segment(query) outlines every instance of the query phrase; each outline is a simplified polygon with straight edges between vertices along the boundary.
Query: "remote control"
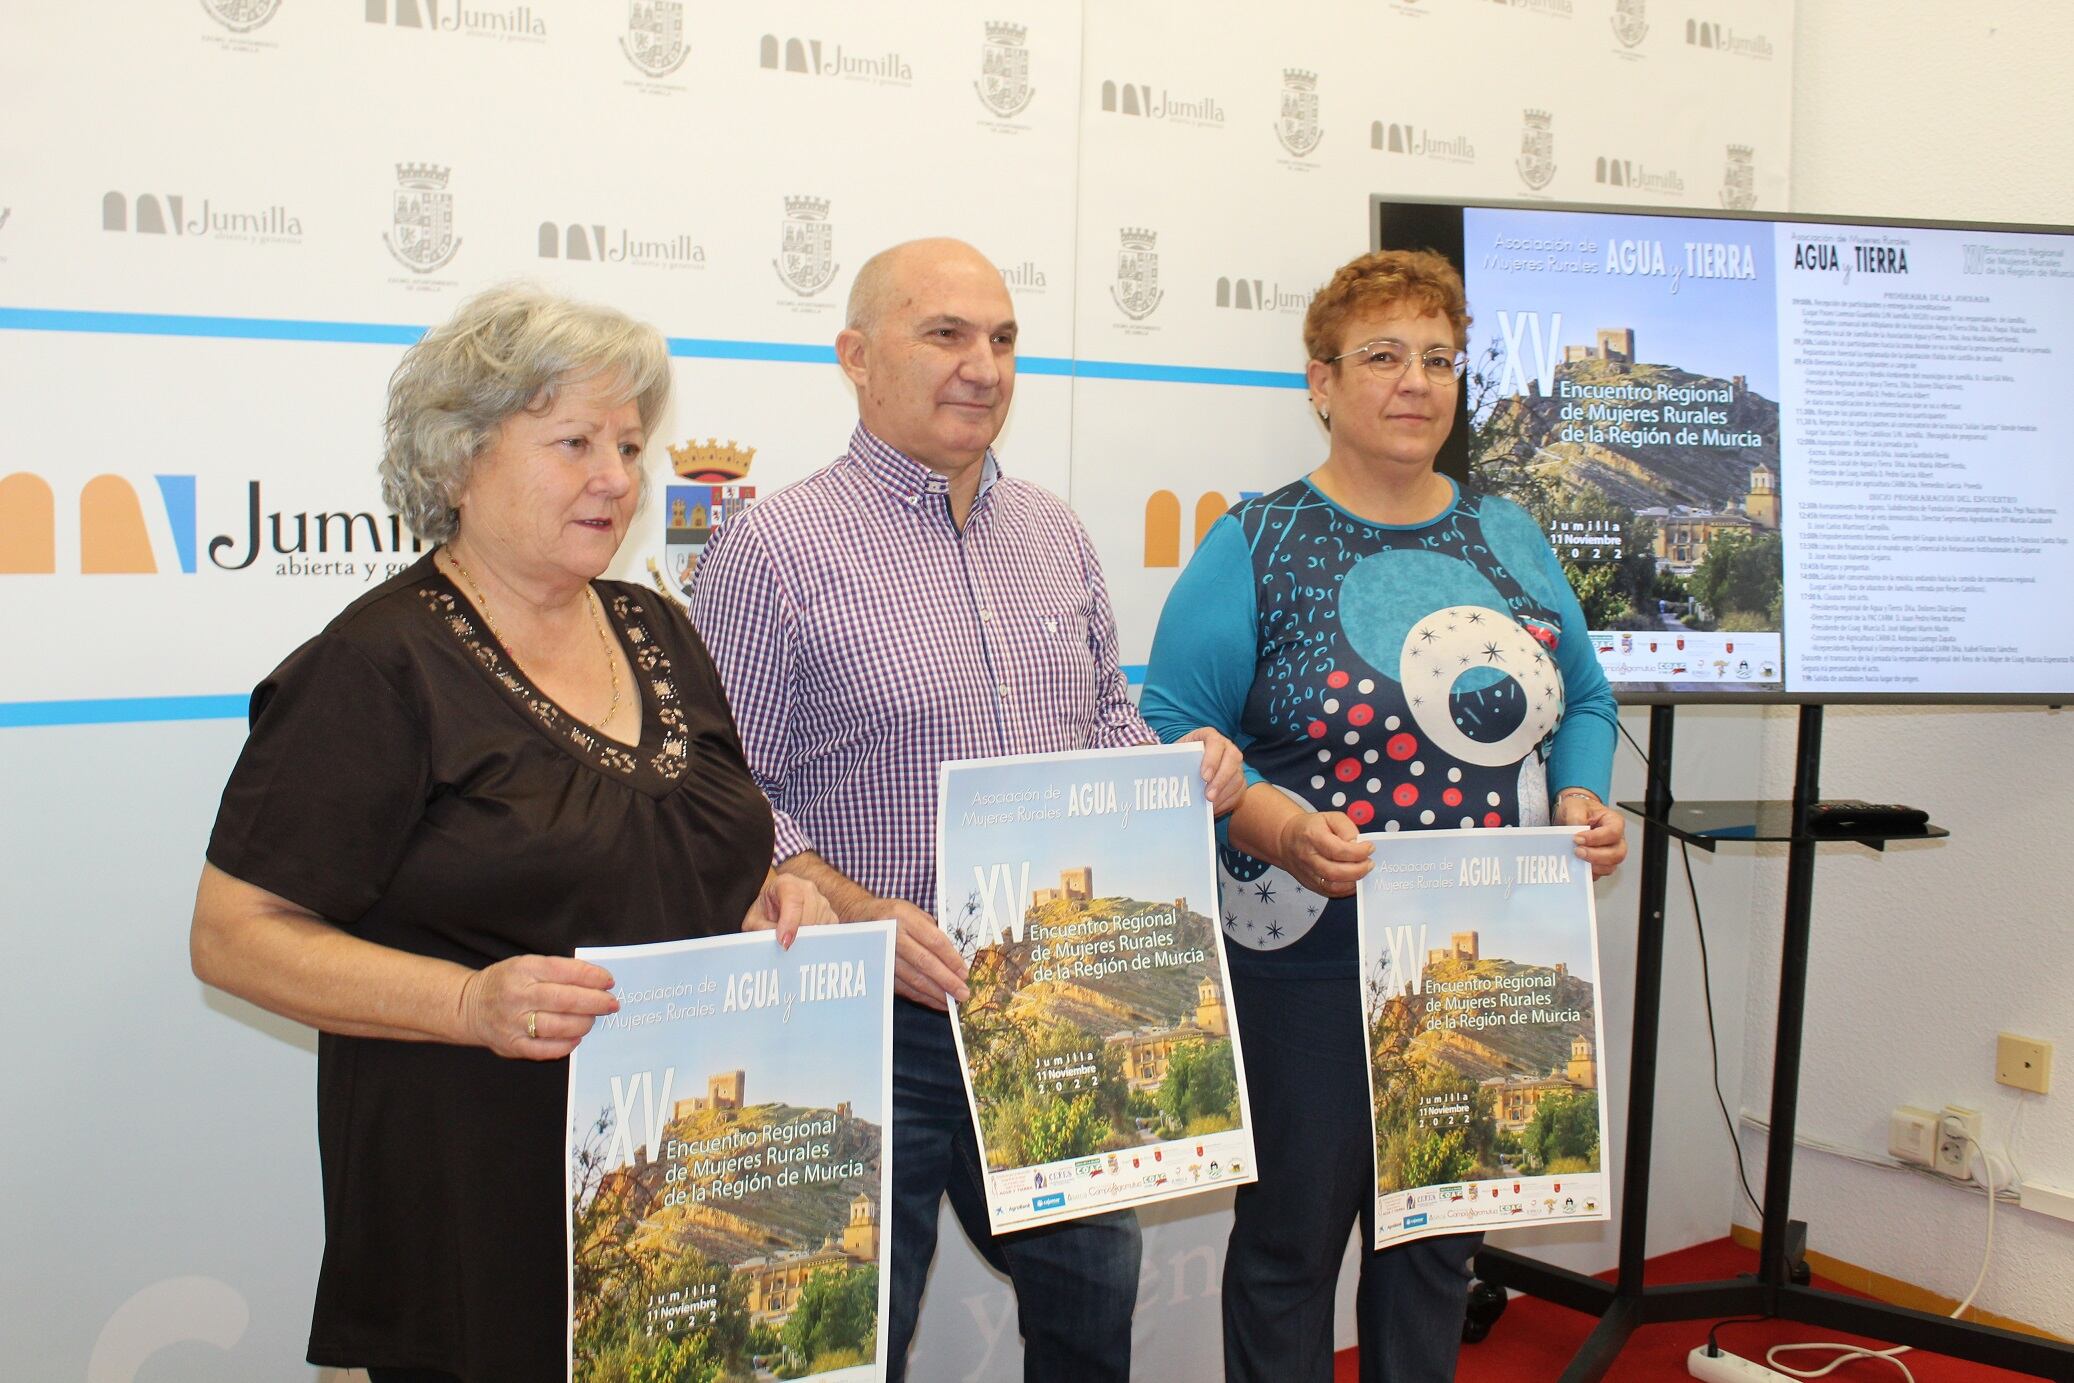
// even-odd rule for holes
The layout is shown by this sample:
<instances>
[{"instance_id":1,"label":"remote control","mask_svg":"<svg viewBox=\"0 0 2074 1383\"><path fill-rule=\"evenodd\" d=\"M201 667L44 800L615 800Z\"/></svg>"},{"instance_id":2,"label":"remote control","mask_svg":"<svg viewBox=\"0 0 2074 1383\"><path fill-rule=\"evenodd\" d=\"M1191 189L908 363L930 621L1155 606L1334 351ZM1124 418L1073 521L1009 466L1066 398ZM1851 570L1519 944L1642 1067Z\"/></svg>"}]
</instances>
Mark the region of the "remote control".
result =
<instances>
[{"instance_id":1,"label":"remote control","mask_svg":"<svg viewBox=\"0 0 2074 1383\"><path fill-rule=\"evenodd\" d=\"M1875 835L1918 831L1928 824L1928 812L1907 805L1871 803L1855 799L1830 799L1813 804L1807 811L1807 828L1811 833L1843 835Z\"/></svg>"}]
</instances>

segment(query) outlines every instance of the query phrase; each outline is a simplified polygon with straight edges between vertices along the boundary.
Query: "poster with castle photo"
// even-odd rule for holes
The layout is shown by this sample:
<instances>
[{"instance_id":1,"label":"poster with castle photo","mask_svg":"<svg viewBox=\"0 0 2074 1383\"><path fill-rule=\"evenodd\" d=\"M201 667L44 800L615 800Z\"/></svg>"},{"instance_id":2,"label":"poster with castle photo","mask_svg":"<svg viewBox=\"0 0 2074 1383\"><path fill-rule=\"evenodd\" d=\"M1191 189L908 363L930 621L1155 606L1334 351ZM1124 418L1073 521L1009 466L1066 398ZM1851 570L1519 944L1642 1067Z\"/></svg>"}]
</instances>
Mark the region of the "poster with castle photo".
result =
<instances>
[{"instance_id":1,"label":"poster with castle photo","mask_svg":"<svg viewBox=\"0 0 2074 1383\"><path fill-rule=\"evenodd\" d=\"M1251 1181L1255 1177L1243 1062L1227 1003L1225 955L1218 925L1212 814L1203 792L1199 746L1177 745L945 763L940 771L938 861L939 922L971 964L968 1001L955 1007L953 1024L986 1173L990 1215L996 1233Z\"/></svg>"},{"instance_id":2,"label":"poster with castle photo","mask_svg":"<svg viewBox=\"0 0 2074 1383\"><path fill-rule=\"evenodd\" d=\"M646 1383L650 1380L884 1379L885 1359L879 1326L886 1302L881 1230L890 1187L892 923L805 928L788 951L768 931L641 946L582 948L576 954L611 971L620 1009L598 1021L570 1059L568 1127L569 1376L573 1383Z\"/></svg>"},{"instance_id":3,"label":"poster with castle photo","mask_svg":"<svg viewBox=\"0 0 2074 1383\"><path fill-rule=\"evenodd\" d=\"M1376 1174L1375 1248L1439 1234L1610 1217L1600 1058L1603 1048L1596 921L1590 867L1574 854L1575 827L1380 832L1362 837L1374 845L1373 868L1357 891L1363 1014L1368 1043Z\"/></svg>"},{"instance_id":4,"label":"poster with castle photo","mask_svg":"<svg viewBox=\"0 0 2074 1383\"><path fill-rule=\"evenodd\" d=\"M1578 595L1602 668L1626 692L1780 688L1783 684L1782 381L1776 302L1782 279L1769 226L1732 219L1470 208L1463 213L1465 284L1475 312L1464 397L1468 472L1479 488L1515 499L1541 522ZM1639 174L1621 161L1600 159L1602 181L1633 187Z\"/></svg>"}]
</instances>

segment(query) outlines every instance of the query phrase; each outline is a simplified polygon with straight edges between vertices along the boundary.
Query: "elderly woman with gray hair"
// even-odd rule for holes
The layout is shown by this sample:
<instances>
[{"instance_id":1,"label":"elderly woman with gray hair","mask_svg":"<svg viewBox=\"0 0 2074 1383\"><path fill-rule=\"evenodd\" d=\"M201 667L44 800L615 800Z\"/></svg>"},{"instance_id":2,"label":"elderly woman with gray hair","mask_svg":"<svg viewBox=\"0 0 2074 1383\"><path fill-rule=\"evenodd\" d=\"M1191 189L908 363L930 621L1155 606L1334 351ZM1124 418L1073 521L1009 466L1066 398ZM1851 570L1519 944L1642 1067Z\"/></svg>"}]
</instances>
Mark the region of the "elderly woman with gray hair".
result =
<instances>
[{"instance_id":1,"label":"elderly woman with gray hair","mask_svg":"<svg viewBox=\"0 0 2074 1383\"><path fill-rule=\"evenodd\" d=\"M833 920L812 887L768 871L773 829L702 643L674 604L636 585L601 580L641 499L643 447L668 398L669 364L661 336L616 312L509 286L480 295L408 351L389 384L383 496L434 549L403 574L359 598L256 688L249 737L227 785L208 848L191 930L193 965L202 980L318 1030L319 1134L327 1237L309 1349L312 1364L369 1367L376 1383L564 1378L564 1136L566 1057L599 1017L616 1010L609 973L570 956L576 945L645 942L732 930Z\"/></svg>"}]
</instances>

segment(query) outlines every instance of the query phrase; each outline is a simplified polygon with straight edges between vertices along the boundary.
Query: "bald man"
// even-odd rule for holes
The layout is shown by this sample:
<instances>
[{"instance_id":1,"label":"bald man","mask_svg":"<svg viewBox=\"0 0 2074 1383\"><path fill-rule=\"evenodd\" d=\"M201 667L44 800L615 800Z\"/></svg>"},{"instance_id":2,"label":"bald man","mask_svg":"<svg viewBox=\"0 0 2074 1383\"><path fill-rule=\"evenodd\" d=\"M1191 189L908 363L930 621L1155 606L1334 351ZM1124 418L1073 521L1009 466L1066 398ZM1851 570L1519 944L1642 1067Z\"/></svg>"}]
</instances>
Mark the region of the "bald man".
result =
<instances>
[{"instance_id":1,"label":"bald man","mask_svg":"<svg viewBox=\"0 0 2074 1383\"><path fill-rule=\"evenodd\" d=\"M775 808L777 869L815 881L843 920L897 919L889 1319L883 1323L892 1380L903 1379L945 1193L972 1243L1015 1284L1028 1380L1127 1380L1140 1256L1136 1214L1119 1211L995 1237L945 1000L967 998L964 960L933 919L937 765L948 760L1159 743L1128 697L1111 610L1094 548L1072 511L1042 487L1005 475L992 450L1013 398L1017 326L1002 275L969 244L923 239L886 249L858 270L836 356L858 397L859 422L843 457L727 522L698 565L691 610L723 678L751 769ZM1207 795L1220 812L1235 804L1244 784L1237 750L1217 732L1200 729Z\"/></svg>"}]
</instances>

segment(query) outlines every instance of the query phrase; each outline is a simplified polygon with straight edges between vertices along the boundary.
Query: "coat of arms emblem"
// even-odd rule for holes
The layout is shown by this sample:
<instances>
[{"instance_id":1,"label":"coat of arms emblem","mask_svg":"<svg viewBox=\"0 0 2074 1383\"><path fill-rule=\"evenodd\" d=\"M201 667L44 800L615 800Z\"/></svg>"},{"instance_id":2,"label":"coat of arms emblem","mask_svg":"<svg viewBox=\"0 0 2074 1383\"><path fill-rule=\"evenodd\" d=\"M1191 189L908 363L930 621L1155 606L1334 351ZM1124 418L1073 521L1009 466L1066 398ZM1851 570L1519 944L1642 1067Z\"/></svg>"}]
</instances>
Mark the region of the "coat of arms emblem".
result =
<instances>
[{"instance_id":1,"label":"coat of arms emblem","mask_svg":"<svg viewBox=\"0 0 2074 1383\"><path fill-rule=\"evenodd\" d=\"M1648 29L1646 10L1647 0L1617 0L1610 21L1615 37L1624 47L1634 48L1644 39Z\"/></svg>"},{"instance_id":2,"label":"coat of arms emblem","mask_svg":"<svg viewBox=\"0 0 2074 1383\"><path fill-rule=\"evenodd\" d=\"M398 261L416 273L430 273L444 266L457 252L460 242L454 234L452 195L447 189L451 169L428 164L400 164L396 166L398 184L392 197L392 233L384 236L385 243Z\"/></svg>"},{"instance_id":3,"label":"coat of arms emblem","mask_svg":"<svg viewBox=\"0 0 2074 1383\"><path fill-rule=\"evenodd\" d=\"M665 531L663 569L657 574L668 592L688 599L699 558L725 521L752 507L756 499L756 487L736 483L746 478L757 449L711 440L668 447L675 475L690 484L667 484L664 497Z\"/></svg>"},{"instance_id":4,"label":"coat of arms emblem","mask_svg":"<svg viewBox=\"0 0 2074 1383\"><path fill-rule=\"evenodd\" d=\"M1147 229L1125 228L1120 231L1121 242L1112 296L1118 307L1132 320L1142 320L1156 309L1163 296L1159 281L1156 232Z\"/></svg>"},{"instance_id":5,"label":"coat of arms emblem","mask_svg":"<svg viewBox=\"0 0 2074 1383\"><path fill-rule=\"evenodd\" d=\"M233 33L246 33L263 26L278 12L282 0L202 0L203 8L216 20Z\"/></svg>"},{"instance_id":6,"label":"coat of arms emblem","mask_svg":"<svg viewBox=\"0 0 2074 1383\"><path fill-rule=\"evenodd\" d=\"M1299 158L1308 156L1318 145L1322 138L1319 117L1319 99L1316 73L1285 68L1279 114L1276 126L1277 138L1288 152Z\"/></svg>"},{"instance_id":7,"label":"coat of arms emblem","mask_svg":"<svg viewBox=\"0 0 2074 1383\"><path fill-rule=\"evenodd\" d=\"M1025 46L1026 26L1007 22L990 21L985 25L986 40L982 50L982 71L975 87L981 101L993 115L1006 119L1020 113L1035 95L1029 81L1029 52Z\"/></svg>"},{"instance_id":8,"label":"coat of arms emblem","mask_svg":"<svg viewBox=\"0 0 2074 1383\"><path fill-rule=\"evenodd\" d=\"M684 39L683 0L628 0L627 33L619 40L622 51L631 63L648 78L660 78L675 72L686 59L688 50Z\"/></svg>"},{"instance_id":9,"label":"coat of arms emblem","mask_svg":"<svg viewBox=\"0 0 2074 1383\"><path fill-rule=\"evenodd\" d=\"M1723 209L1748 210L1756 204L1754 151L1750 146L1730 145L1727 150L1727 159L1720 199Z\"/></svg>"},{"instance_id":10,"label":"coat of arms emblem","mask_svg":"<svg viewBox=\"0 0 2074 1383\"><path fill-rule=\"evenodd\" d=\"M1556 167L1553 156L1552 115L1547 110L1524 110L1521 150L1516 166L1523 181L1529 189L1538 191L1547 186L1553 177Z\"/></svg>"},{"instance_id":11,"label":"coat of arms emblem","mask_svg":"<svg viewBox=\"0 0 2074 1383\"><path fill-rule=\"evenodd\" d=\"M832 259L832 225L828 219L830 204L827 199L808 196L786 196L786 212L781 235L781 254L773 263L780 277L788 287L801 296L812 296L827 287L835 277L838 267Z\"/></svg>"}]
</instances>

